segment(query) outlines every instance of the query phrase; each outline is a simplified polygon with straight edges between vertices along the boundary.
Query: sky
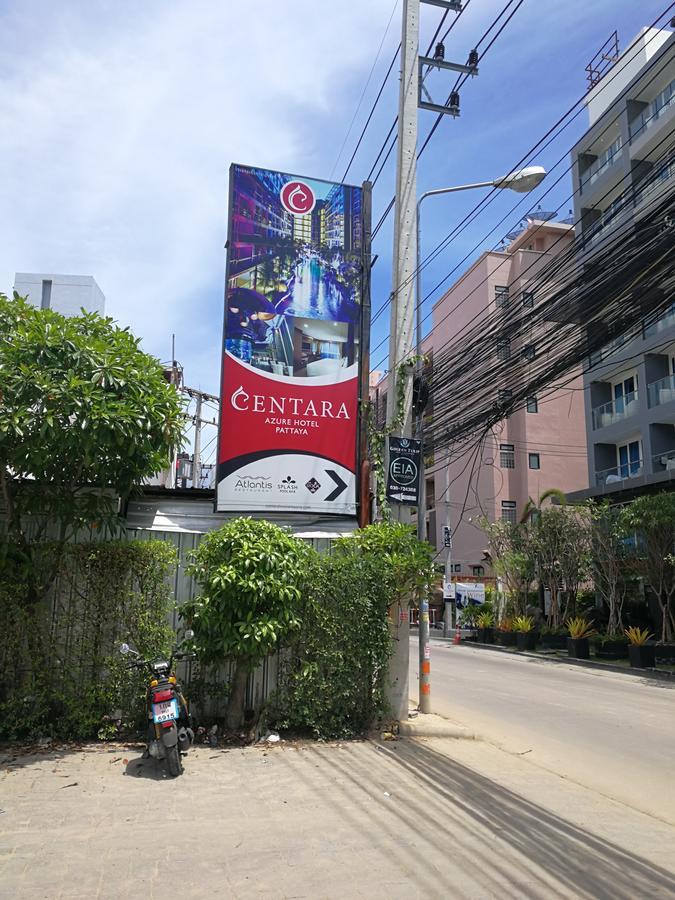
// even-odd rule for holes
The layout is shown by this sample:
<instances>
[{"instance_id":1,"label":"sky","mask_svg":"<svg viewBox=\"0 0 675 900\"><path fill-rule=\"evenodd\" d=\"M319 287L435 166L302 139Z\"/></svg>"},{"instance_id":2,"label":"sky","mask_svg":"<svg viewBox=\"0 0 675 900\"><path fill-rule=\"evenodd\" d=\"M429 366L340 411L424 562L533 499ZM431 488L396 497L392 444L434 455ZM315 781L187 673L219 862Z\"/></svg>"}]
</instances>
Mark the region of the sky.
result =
<instances>
[{"instance_id":1,"label":"sky","mask_svg":"<svg viewBox=\"0 0 675 900\"><path fill-rule=\"evenodd\" d=\"M217 394L222 330L228 167L234 161L319 178L340 179L400 37L402 0L348 0L344 4L307 0L246 0L59 0L0 0L0 292L11 293L15 271L93 275L106 295L106 312L141 338L146 351L169 360L173 333L187 384ZM495 178L511 170L546 131L585 92L585 65L616 28L622 49L668 5L655 0L526 0L462 92L460 118L446 117L418 164L418 191ZM571 181L565 160L554 170L561 183L551 188L553 175L525 199L506 191L423 272L425 293L457 266L453 281L480 251L494 245L529 209L571 209ZM357 184L366 178L397 110L398 75L394 70L346 181ZM479 200L475 192L429 200L424 209L422 252L427 254ZM446 42L446 60L465 62L468 52L506 1L472 0ZM377 311L391 291L391 215L374 244L373 307ZM526 161L552 167L587 128L582 114L547 151ZM395 152L375 185L373 209L375 223L393 195ZM387 314L374 327L372 365L386 364ZM443 11L425 4L421 18L424 50ZM451 84L435 73L431 93L444 101ZM419 111L420 137L433 125L434 113ZM424 314L441 294L441 289L425 303ZM505 214L507 222L488 235Z\"/></svg>"}]
</instances>

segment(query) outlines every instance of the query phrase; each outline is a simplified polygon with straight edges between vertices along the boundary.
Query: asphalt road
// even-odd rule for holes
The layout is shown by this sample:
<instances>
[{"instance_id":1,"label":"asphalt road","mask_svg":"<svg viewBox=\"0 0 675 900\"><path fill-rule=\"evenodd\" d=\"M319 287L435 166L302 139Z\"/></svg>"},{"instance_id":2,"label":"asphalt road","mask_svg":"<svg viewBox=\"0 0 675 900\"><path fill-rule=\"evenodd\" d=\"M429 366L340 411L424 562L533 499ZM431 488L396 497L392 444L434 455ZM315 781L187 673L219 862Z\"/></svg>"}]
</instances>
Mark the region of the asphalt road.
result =
<instances>
[{"instance_id":1,"label":"asphalt road","mask_svg":"<svg viewBox=\"0 0 675 900\"><path fill-rule=\"evenodd\" d=\"M587 669L503 654L498 652L431 641L432 711L468 727L482 738L545 769L666 822L675 824L675 685L616 673L594 672ZM410 697L417 700L417 637L411 639L410 668Z\"/></svg>"}]
</instances>

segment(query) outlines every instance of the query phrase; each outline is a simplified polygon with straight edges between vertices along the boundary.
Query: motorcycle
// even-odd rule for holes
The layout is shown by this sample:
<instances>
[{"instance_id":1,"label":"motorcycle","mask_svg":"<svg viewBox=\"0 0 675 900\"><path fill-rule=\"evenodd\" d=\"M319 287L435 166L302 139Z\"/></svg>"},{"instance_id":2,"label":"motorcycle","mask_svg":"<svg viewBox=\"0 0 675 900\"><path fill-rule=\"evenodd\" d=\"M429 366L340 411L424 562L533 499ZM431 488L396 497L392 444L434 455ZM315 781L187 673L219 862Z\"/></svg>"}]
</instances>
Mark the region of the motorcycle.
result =
<instances>
[{"instance_id":1,"label":"motorcycle","mask_svg":"<svg viewBox=\"0 0 675 900\"><path fill-rule=\"evenodd\" d=\"M129 663L129 668L147 668L151 679L147 690L146 701L148 724L146 755L158 760L165 760L171 777L176 777L183 773L182 758L187 752L194 741L194 733L186 699L173 671L174 661L190 657L192 654L179 652L179 644L174 650L168 660L161 658L146 660L126 643L122 643L119 651L125 656L131 654L138 658ZM185 633L185 640L191 640L194 635L190 630Z\"/></svg>"}]
</instances>

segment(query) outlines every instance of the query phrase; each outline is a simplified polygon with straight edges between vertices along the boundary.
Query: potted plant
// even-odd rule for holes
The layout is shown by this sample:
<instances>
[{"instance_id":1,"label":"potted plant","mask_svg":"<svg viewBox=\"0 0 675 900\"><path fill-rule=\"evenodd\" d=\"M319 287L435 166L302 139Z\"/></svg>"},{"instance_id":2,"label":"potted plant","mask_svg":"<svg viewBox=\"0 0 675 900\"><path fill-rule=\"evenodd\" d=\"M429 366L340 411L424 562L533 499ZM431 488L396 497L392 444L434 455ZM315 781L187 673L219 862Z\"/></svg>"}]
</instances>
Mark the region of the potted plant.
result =
<instances>
[{"instance_id":1,"label":"potted plant","mask_svg":"<svg viewBox=\"0 0 675 900\"><path fill-rule=\"evenodd\" d=\"M618 634L607 634L598 636L597 642L595 644L595 656L601 659L614 660L625 659L628 655L628 642L625 636L617 633Z\"/></svg>"},{"instance_id":2,"label":"potted plant","mask_svg":"<svg viewBox=\"0 0 675 900\"><path fill-rule=\"evenodd\" d=\"M494 618L492 611L487 610L479 613L476 617L476 622L478 630L477 638L480 643L492 644L494 640L494 634L493 630Z\"/></svg>"},{"instance_id":3,"label":"potted plant","mask_svg":"<svg viewBox=\"0 0 675 900\"><path fill-rule=\"evenodd\" d=\"M634 626L624 630L629 642L629 658L631 667L638 668L655 668L655 649L653 644L647 643L652 636L647 630Z\"/></svg>"},{"instance_id":4,"label":"potted plant","mask_svg":"<svg viewBox=\"0 0 675 900\"><path fill-rule=\"evenodd\" d=\"M569 634L567 641L568 656L571 658L584 659L590 659L589 637L596 633L590 623L583 617L570 618L566 623Z\"/></svg>"},{"instance_id":5,"label":"potted plant","mask_svg":"<svg viewBox=\"0 0 675 900\"><path fill-rule=\"evenodd\" d=\"M499 643L505 646L516 646L516 634L513 630L513 620L504 618L498 626L498 633Z\"/></svg>"},{"instance_id":6,"label":"potted plant","mask_svg":"<svg viewBox=\"0 0 675 900\"><path fill-rule=\"evenodd\" d=\"M513 628L516 633L517 643L518 650L524 650L531 651L535 649L537 640L537 634L534 628L534 619L530 616L519 616L513 620Z\"/></svg>"},{"instance_id":7,"label":"potted plant","mask_svg":"<svg viewBox=\"0 0 675 900\"><path fill-rule=\"evenodd\" d=\"M541 633L541 642L544 648L552 650L565 650L567 646L568 633L565 629L552 626L543 626Z\"/></svg>"}]
</instances>

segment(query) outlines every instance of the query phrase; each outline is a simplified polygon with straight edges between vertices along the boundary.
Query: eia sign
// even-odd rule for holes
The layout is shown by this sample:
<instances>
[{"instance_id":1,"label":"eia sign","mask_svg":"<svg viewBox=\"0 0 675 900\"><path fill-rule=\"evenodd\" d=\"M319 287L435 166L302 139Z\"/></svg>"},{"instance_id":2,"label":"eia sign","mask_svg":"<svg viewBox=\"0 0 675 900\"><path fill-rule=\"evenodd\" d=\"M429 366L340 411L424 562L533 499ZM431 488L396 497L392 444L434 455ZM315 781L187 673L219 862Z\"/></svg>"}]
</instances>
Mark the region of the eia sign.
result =
<instances>
[{"instance_id":1,"label":"eia sign","mask_svg":"<svg viewBox=\"0 0 675 900\"><path fill-rule=\"evenodd\" d=\"M389 460L387 484L387 497L391 501L412 505L419 505L419 481L421 454L421 441L405 438L389 437Z\"/></svg>"}]
</instances>

